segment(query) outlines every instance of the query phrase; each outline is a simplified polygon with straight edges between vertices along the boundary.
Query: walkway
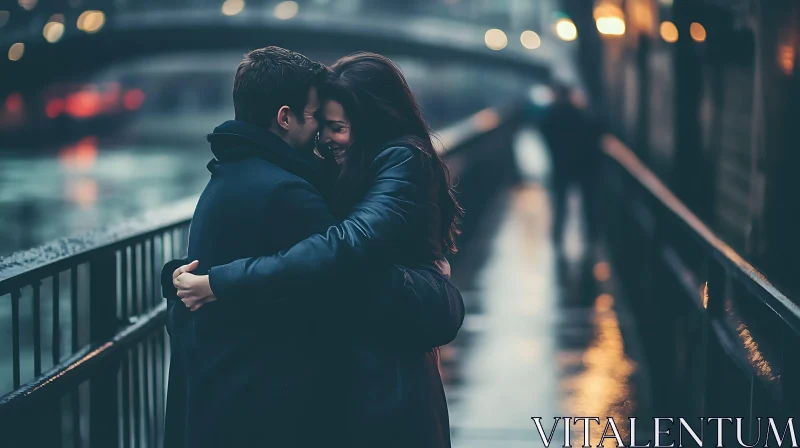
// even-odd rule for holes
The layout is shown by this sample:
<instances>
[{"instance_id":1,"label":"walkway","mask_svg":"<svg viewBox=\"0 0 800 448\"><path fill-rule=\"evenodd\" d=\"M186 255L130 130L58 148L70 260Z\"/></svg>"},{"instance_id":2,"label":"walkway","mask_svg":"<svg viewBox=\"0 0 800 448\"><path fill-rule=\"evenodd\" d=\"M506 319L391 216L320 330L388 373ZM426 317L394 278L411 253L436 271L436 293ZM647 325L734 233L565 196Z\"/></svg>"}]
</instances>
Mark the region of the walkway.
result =
<instances>
[{"instance_id":1,"label":"walkway","mask_svg":"<svg viewBox=\"0 0 800 448\"><path fill-rule=\"evenodd\" d=\"M629 416L647 417L646 376L634 361L635 345L623 337L635 339L622 306L615 299L609 264L602 262L588 264L595 293L580 291L580 266L588 252L583 245L579 214L579 198L574 193L570 199L571 214L567 222L565 253L568 270L560 274L550 234L551 209L546 187L547 157L538 132L524 129L517 137L514 149L524 181L497 198L475 240L469 241L468 256L454 264L454 281L462 289L467 309L465 323L457 339L442 349L442 369L450 405L454 448L506 448L544 446L532 418L541 416L545 434L549 434L556 416L600 417L603 426L591 425L591 444L597 447L608 415L616 419L624 442L628 441L627 424ZM583 429L580 423L573 426L572 446L583 445ZM563 423L558 424L554 446L563 446ZM637 434L637 440L647 440L647 434ZM613 441L606 439L604 446L617 446Z\"/></svg>"}]
</instances>

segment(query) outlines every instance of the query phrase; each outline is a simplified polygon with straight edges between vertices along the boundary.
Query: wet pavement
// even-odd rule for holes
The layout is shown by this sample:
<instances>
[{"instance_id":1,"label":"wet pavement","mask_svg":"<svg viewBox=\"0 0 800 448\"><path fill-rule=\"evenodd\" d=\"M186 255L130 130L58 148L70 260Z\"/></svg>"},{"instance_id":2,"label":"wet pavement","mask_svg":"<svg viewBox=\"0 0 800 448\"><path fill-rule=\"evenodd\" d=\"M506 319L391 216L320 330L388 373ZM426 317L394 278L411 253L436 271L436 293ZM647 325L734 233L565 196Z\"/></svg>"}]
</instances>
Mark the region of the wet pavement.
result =
<instances>
[{"instance_id":1,"label":"wet pavement","mask_svg":"<svg viewBox=\"0 0 800 448\"><path fill-rule=\"evenodd\" d=\"M479 239L469 241L465 251L469 256L454 263L453 278L462 291L468 312L463 327L456 341L442 348L442 371L449 403L454 448L483 447L522 447L545 446L531 417L540 417L545 434L549 434L555 417L600 417L603 426L591 424L591 444L597 447L608 417L615 417L623 441L628 442L628 417L646 417L648 412L647 374L637 363L635 332L622 303L617 298L610 265L602 261L602 249L588 248L583 241L578 196L571 197L564 249L566 262L559 264L550 235L551 210L547 187L547 162L544 149L536 132L526 129L517 140L515 150L525 181L500 195L487 213ZM583 429L580 423L572 426L572 445L582 445ZM581 288L581 266L586 266L592 288ZM555 430L555 447L563 444L563 421ZM616 446L613 440L606 439L604 445ZM648 435L637 432L637 441Z\"/></svg>"}]
</instances>

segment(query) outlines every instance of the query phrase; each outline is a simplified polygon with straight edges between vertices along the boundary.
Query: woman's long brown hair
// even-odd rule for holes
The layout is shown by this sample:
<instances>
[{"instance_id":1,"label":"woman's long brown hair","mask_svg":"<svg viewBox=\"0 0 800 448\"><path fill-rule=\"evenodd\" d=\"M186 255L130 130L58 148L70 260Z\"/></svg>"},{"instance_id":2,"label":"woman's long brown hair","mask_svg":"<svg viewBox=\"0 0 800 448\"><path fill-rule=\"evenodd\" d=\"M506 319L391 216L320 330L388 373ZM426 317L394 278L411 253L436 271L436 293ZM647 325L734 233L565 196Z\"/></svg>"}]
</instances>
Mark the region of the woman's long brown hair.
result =
<instances>
[{"instance_id":1,"label":"woman's long brown hair","mask_svg":"<svg viewBox=\"0 0 800 448\"><path fill-rule=\"evenodd\" d=\"M418 150L428 163L432 179L431 187L438 190L438 205L441 211L442 225L441 231L443 250L452 253L457 252L456 238L460 233L460 223L464 215L464 210L458 202L452 185L448 168L441 156L434 148L430 129L423 117L419 106L398 66L386 57L372 53L360 52L341 58L331 67L332 73L322 90L322 97L339 101L350 119L353 144L347 151L344 166L337 187L339 202L348 208L353 205L364 191L365 174L373 160L389 141Z\"/></svg>"}]
</instances>

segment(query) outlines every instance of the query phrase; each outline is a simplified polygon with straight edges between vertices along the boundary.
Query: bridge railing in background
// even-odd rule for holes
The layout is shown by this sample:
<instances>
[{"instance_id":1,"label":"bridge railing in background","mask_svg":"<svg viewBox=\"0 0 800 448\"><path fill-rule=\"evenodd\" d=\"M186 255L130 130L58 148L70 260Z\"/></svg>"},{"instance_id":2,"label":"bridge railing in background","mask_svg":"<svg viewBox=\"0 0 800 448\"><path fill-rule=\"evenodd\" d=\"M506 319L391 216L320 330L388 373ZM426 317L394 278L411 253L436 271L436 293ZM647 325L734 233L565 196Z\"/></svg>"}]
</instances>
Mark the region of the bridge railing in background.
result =
<instances>
[{"instance_id":1,"label":"bridge railing in background","mask_svg":"<svg viewBox=\"0 0 800 448\"><path fill-rule=\"evenodd\" d=\"M753 423L744 425L743 441L758 441L756 418L784 418L800 411L800 357L800 306L768 281L762 274L722 241L702 222L618 139L608 136L603 145L608 158L603 173L608 195L604 212L608 246L617 272L633 310L649 363L658 415L674 417L740 417ZM735 445L735 430L726 430L725 444ZM716 434L708 428L707 443L716 445ZM782 433L786 419L775 421Z\"/></svg>"},{"instance_id":2,"label":"bridge railing in background","mask_svg":"<svg viewBox=\"0 0 800 448\"><path fill-rule=\"evenodd\" d=\"M0 259L0 305L10 303L6 317L0 314L0 330L10 333L12 352L8 357L0 350L0 383L8 393L0 398L0 435L3 447L114 446L161 446L169 353L168 337L164 325L166 306L160 290L160 271L165 261L185 255L190 220L197 200L196 196L109 228L73 238L66 238ZM492 193L514 163L510 145L513 132L524 115L524 108L486 109L440 133L440 149L458 183L468 213L465 227L477 219L486 196Z\"/></svg>"}]
</instances>

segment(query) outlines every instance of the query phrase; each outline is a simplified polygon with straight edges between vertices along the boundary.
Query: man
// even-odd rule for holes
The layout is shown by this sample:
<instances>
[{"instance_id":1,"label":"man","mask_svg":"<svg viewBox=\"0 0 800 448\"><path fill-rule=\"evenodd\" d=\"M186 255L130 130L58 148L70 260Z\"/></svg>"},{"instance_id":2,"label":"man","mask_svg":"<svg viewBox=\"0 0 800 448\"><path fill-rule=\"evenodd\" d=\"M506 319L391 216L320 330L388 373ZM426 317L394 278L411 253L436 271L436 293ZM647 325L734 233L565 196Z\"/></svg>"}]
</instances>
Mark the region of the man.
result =
<instances>
[{"instance_id":1,"label":"man","mask_svg":"<svg viewBox=\"0 0 800 448\"><path fill-rule=\"evenodd\" d=\"M241 257L280 250L302 239L333 220L321 200L311 200L323 181L311 156L318 125L315 116L319 104L315 87L325 68L296 53L271 46L248 53L238 67L233 88L235 119L220 125L207 137L216 158L207 165L212 176L198 203L191 226L188 256L199 261L198 272ZM323 330L313 319L285 322L286 314L301 314L300 309L259 307L258 302L240 308L230 304L209 304L207 308L191 314L176 297L170 297L169 326L175 365L171 366L166 427L166 446L196 447L241 446L258 441L275 443L279 446L304 446L309 425L327 422L315 422L321 409L314 409L314 395L321 392L307 385L322 386L319 382L309 381L324 355L324 344L316 342L315 332Z\"/></svg>"},{"instance_id":2,"label":"man","mask_svg":"<svg viewBox=\"0 0 800 448\"><path fill-rule=\"evenodd\" d=\"M177 260L164 267L161 280L169 300L169 327L174 358L171 363L165 447L268 446L292 447L348 445L344 434L348 368L346 307L341 307L342 300L315 300L336 291L344 291L343 285L324 285L302 292L306 297L290 297L276 304L269 300L213 301L194 311L185 308L172 287L172 272L187 260ZM250 52L238 66L233 91L236 119L219 125L208 138L216 158L209 165L212 176L197 205L189 239L189 259L200 261L192 266L194 273L207 273L209 268L243 258L279 252L314 234L323 232L336 223L319 192L331 189L313 151L313 136L317 131L316 112L318 102L315 85L326 70L321 65L291 51L270 47ZM457 290L438 290L420 281L414 296L454 302L458 328L463 317L463 304Z\"/></svg>"},{"instance_id":3,"label":"man","mask_svg":"<svg viewBox=\"0 0 800 448\"><path fill-rule=\"evenodd\" d=\"M565 285L578 285L576 290L566 296L578 304L587 305L597 296L597 286L592 267L595 261L593 254L600 232L600 215L602 207L598 202L598 172L601 159L600 137L603 129L601 123L593 118L586 109L585 99L574 90L560 83L555 86L555 100L543 117L541 128L549 149L553 166L552 187L553 218L552 236L557 258L559 277ZM573 274L564 252L564 238L569 190L573 185L579 188L587 240L586 254L578 265L577 272ZM579 281L569 280L577 274Z\"/></svg>"},{"instance_id":4,"label":"man","mask_svg":"<svg viewBox=\"0 0 800 448\"><path fill-rule=\"evenodd\" d=\"M561 257L568 190L575 183L579 188L587 222L588 235L590 243L596 242L597 227L596 218L593 209L597 165L600 161L599 128L586 111L576 105L579 101L576 93L569 87L559 83L554 86L555 99L543 118L541 128L550 151L553 168L553 203L554 210L553 237L555 247Z\"/></svg>"}]
</instances>

